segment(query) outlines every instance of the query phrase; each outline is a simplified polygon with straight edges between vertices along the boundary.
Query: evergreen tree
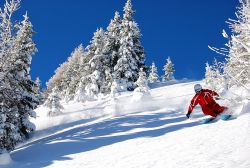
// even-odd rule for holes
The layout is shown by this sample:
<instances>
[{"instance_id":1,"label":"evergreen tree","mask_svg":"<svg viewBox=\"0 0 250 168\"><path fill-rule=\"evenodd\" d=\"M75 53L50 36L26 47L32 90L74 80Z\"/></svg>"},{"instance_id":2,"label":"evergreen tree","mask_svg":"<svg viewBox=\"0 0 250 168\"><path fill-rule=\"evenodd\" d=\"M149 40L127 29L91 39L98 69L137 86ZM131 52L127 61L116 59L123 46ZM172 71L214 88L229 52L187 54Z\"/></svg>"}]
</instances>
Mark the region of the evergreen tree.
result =
<instances>
[{"instance_id":1,"label":"evergreen tree","mask_svg":"<svg viewBox=\"0 0 250 168\"><path fill-rule=\"evenodd\" d=\"M65 100L69 101L73 99L74 97L75 92L81 77L80 70L81 62L84 56L84 49L81 43L73 52L72 52L70 57L68 58L67 65L65 72L63 74L62 88L62 89L66 91L64 94Z\"/></svg>"},{"instance_id":2,"label":"evergreen tree","mask_svg":"<svg viewBox=\"0 0 250 168\"><path fill-rule=\"evenodd\" d=\"M174 78L174 74L175 70L174 69L174 65L171 60L169 56L166 63L166 64L163 69L164 73L163 78L162 76L162 80L163 82L173 80Z\"/></svg>"},{"instance_id":3,"label":"evergreen tree","mask_svg":"<svg viewBox=\"0 0 250 168\"><path fill-rule=\"evenodd\" d=\"M137 24L133 19L133 16L134 12L132 8L131 0L128 0L124 8L124 13L122 23L121 22L120 40L119 57L117 63L114 68L114 75L117 79L125 81L127 85L127 89L132 91L135 87L135 82L138 78L139 69L144 66L145 55L144 54L144 50L140 42L141 34Z\"/></svg>"},{"instance_id":4,"label":"evergreen tree","mask_svg":"<svg viewBox=\"0 0 250 168\"><path fill-rule=\"evenodd\" d=\"M136 80L136 85L140 88L147 88L148 90L148 84L146 74L143 70L143 68L140 68L139 77L137 81Z\"/></svg>"},{"instance_id":5,"label":"evergreen tree","mask_svg":"<svg viewBox=\"0 0 250 168\"><path fill-rule=\"evenodd\" d=\"M35 113L33 110L38 104L37 98L34 93L34 82L30 78L29 73L32 55L36 52L36 48L32 38L33 34L32 25L28 19L27 13L24 17L24 20L19 24L14 26L11 19L14 13L20 6L20 0L12 0L10 1L6 0L4 10L0 10L0 59L1 63L0 72L0 139L0 153L13 150L16 144L28 137L28 132L34 131L35 127L29 120L29 117L35 117Z\"/></svg>"},{"instance_id":6,"label":"evergreen tree","mask_svg":"<svg viewBox=\"0 0 250 168\"><path fill-rule=\"evenodd\" d=\"M150 83L152 83L159 82L159 78L157 68L155 65L155 63L153 62L151 67L151 71L149 75L149 79L148 79Z\"/></svg>"},{"instance_id":7,"label":"evergreen tree","mask_svg":"<svg viewBox=\"0 0 250 168\"><path fill-rule=\"evenodd\" d=\"M137 24L132 17L133 13L131 2L131 0L128 0L124 8L124 17L122 21L118 12L116 12L113 20L111 20L106 33L103 29L99 29L95 32L93 37L86 49L86 53L81 49L84 56L81 60L72 58L76 51L72 54L68 61L64 63L55 71L55 75L47 82L47 89L46 94L47 96L56 85L59 89L63 97L68 100L72 100L74 96L78 97L78 92L84 88L87 99L91 99L100 93L105 94L110 93L113 80L118 80L120 85L126 83L126 90L132 90L135 86L135 82L138 78L139 68L144 66L144 50L140 43L140 39L141 35ZM72 62L77 62L80 64L75 64ZM76 60L78 61L71 61Z\"/></svg>"},{"instance_id":8,"label":"evergreen tree","mask_svg":"<svg viewBox=\"0 0 250 168\"><path fill-rule=\"evenodd\" d=\"M11 1L6 0L4 6L3 11L1 8L0 11L0 54L0 70L7 69L11 67L12 66L11 61L13 61L11 55L11 49L14 37L13 32L14 26L12 22L12 18L13 14L17 11L20 6L20 0L9 0Z\"/></svg>"},{"instance_id":9,"label":"evergreen tree","mask_svg":"<svg viewBox=\"0 0 250 168\"><path fill-rule=\"evenodd\" d=\"M120 39L121 25L121 21L122 23L120 16L118 12L115 12L115 15L113 21L112 19L107 29L108 30L107 35L107 50L108 48L107 54L110 54L111 56L111 60L112 74L114 70L113 69L114 67L117 63L119 56L118 54L120 46Z\"/></svg>"},{"instance_id":10,"label":"evergreen tree","mask_svg":"<svg viewBox=\"0 0 250 168\"><path fill-rule=\"evenodd\" d=\"M39 77L37 77L35 81L34 91L35 95L38 99L39 103L40 104L44 103L44 94L41 89L41 81Z\"/></svg>"},{"instance_id":11,"label":"evergreen tree","mask_svg":"<svg viewBox=\"0 0 250 168\"><path fill-rule=\"evenodd\" d=\"M39 104L43 104L45 99L44 92L44 90L42 90L41 84L42 86L40 78L38 76L35 81L35 85L34 90L36 97L38 98Z\"/></svg>"},{"instance_id":12,"label":"evergreen tree","mask_svg":"<svg viewBox=\"0 0 250 168\"><path fill-rule=\"evenodd\" d=\"M59 89L56 87L52 89L52 92L48 97L44 105L50 109L48 113L48 116L56 116L61 114L62 113L61 110L64 109L62 105L60 103L61 98L60 97Z\"/></svg>"},{"instance_id":13,"label":"evergreen tree","mask_svg":"<svg viewBox=\"0 0 250 168\"><path fill-rule=\"evenodd\" d=\"M80 100L82 101L87 100L86 92L86 88L87 86L90 82L89 78L91 73L89 64L89 60L88 56L84 51L84 58L83 56L80 64L79 76L82 77L79 80L78 85L76 89L75 95L74 97L75 101L80 101ZM81 94L83 95L80 95ZM80 97L82 98L79 98Z\"/></svg>"},{"instance_id":14,"label":"evergreen tree","mask_svg":"<svg viewBox=\"0 0 250 168\"><path fill-rule=\"evenodd\" d=\"M80 74L81 78L80 78L79 82L82 82L83 86L82 86L85 90L86 99L91 99L91 95L90 97L87 93L87 91L90 91L89 87L91 86L91 67L89 63L90 61L94 56L95 50L96 48L95 44L97 43L94 40L95 32L94 35L91 41L90 40L90 44L86 47L86 51L82 60L81 59L80 70ZM79 89L78 87L77 89Z\"/></svg>"},{"instance_id":15,"label":"evergreen tree","mask_svg":"<svg viewBox=\"0 0 250 168\"><path fill-rule=\"evenodd\" d=\"M27 13L24 15L24 19L20 24L16 26L20 30L18 30L16 38L15 38L12 50L12 54L14 55L15 69L13 70L15 70L17 74L16 75L17 78L26 78L26 79L30 78L29 75L30 67L32 59L32 55L34 55L37 51L36 46L33 40L32 39L34 33L32 24L31 23L29 20Z\"/></svg>"},{"instance_id":16,"label":"evergreen tree","mask_svg":"<svg viewBox=\"0 0 250 168\"><path fill-rule=\"evenodd\" d=\"M86 49L86 54L82 48L83 56L80 61L73 61L73 56L70 57L68 61L64 63L55 71L55 75L47 82L47 89L46 94L47 96L56 85L59 89L63 97L68 100L72 100L80 86L80 81L82 82L81 89L85 87L86 98L91 99L100 93L105 94L110 93L113 80L118 80L120 85L126 83L126 90L132 90L135 86L134 82L138 79L139 68L144 66L144 50L140 43L140 39L141 35L137 24L133 19L133 13L131 2L131 0L128 0L124 8L124 17L122 21L117 11L114 17L107 28L107 33L103 29L99 29L95 32L93 37ZM77 68L72 62L78 62Z\"/></svg>"},{"instance_id":17,"label":"evergreen tree","mask_svg":"<svg viewBox=\"0 0 250 168\"><path fill-rule=\"evenodd\" d=\"M250 1L248 0L244 0L246 1L240 1L240 5L242 5L238 8L237 15L236 14L238 21L232 21L229 23L232 30L233 34L230 39L230 44L229 53L227 61L225 68L225 73L232 79L230 83L230 85L235 85L233 84L239 85L239 83L245 85L250 85L250 56L249 58L250 52L250 26L249 28L250 22L250 17L249 13L250 9Z\"/></svg>"},{"instance_id":18,"label":"evergreen tree","mask_svg":"<svg viewBox=\"0 0 250 168\"><path fill-rule=\"evenodd\" d=\"M136 85L138 86L134 91L133 96L133 100L136 101L141 100L147 98L151 97L150 96L150 95L147 79L146 74L143 70L143 68L140 68L139 77L137 81L136 80Z\"/></svg>"},{"instance_id":19,"label":"evergreen tree","mask_svg":"<svg viewBox=\"0 0 250 168\"><path fill-rule=\"evenodd\" d=\"M74 98L74 100L78 102L82 102L86 101L86 96L84 83L81 81L83 80L81 80L77 88Z\"/></svg>"},{"instance_id":20,"label":"evergreen tree","mask_svg":"<svg viewBox=\"0 0 250 168\"><path fill-rule=\"evenodd\" d=\"M236 18L235 20L229 19L228 23L229 25L230 30L231 28L232 34L228 35L224 29L222 34L228 41L225 48L218 49L214 47L210 47L212 50L220 54L227 56L224 70L224 74L231 80L227 81L229 82L229 86L237 85L238 86L243 86L250 85L250 77L249 79L250 73L250 57L249 59L250 51L250 26L249 28L250 22L250 17L249 13L250 7L250 1L248 0L240 0L240 7L236 8L239 10L236 13L237 20ZM249 86L248 89L250 88Z\"/></svg>"},{"instance_id":21,"label":"evergreen tree","mask_svg":"<svg viewBox=\"0 0 250 168\"><path fill-rule=\"evenodd\" d=\"M109 47L105 44L107 44L107 35L102 28L99 31L100 38L102 39L96 51L94 56L89 63L93 72L92 75L94 78L92 79L96 80L93 82L92 80L92 82L97 84L99 92L102 93L106 93L110 92L111 82L112 84L111 67L111 55L109 55Z\"/></svg>"},{"instance_id":22,"label":"evergreen tree","mask_svg":"<svg viewBox=\"0 0 250 168\"><path fill-rule=\"evenodd\" d=\"M1 73L0 76L0 155L5 152L9 152L14 149L17 144L18 143L22 141L23 139L22 135L20 133L19 124L20 126L19 114L17 105L18 99L15 92L12 87L13 80L9 80L6 76Z\"/></svg>"},{"instance_id":23,"label":"evergreen tree","mask_svg":"<svg viewBox=\"0 0 250 168\"><path fill-rule=\"evenodd\" d=\"M106 34L102 28L101 28L96 31L93 38L92 49L96 50L91 52L93 52L92 58L89 62L90 70L91 74L89 76L90 82L86 89L88 90L87 92L88 96L92 97L97 95L99 93L106 93L110 92L111 82L112 84L111 67L111 58L109 54L107 53L108 49L107 45L107 38Z\"/></svg>"},{"instance_id":24,"label":"evergreen tree","mask_svg":"<svg viewBox=\"0 0 250 168\"><path fill-rule=\"evenodd\" d=\"M23 139L20 133L19 126L20 124L18 108L17 106L18 98L15 91L15 87L17 83L14 79L13 72L12 74L10 69L12 61L11 51L13 40L12 29L13 31L12 17L13 13L19 8L21 2L10 1L6 1L4 6L4 10L0 9L0 154L7 152L9 152L14 149L16 144L22 141Z\"/></svg>"},{"instance_id":25,"label":"evergreen tree","mask_svg":"<svg viewBox=\"0 0 250 168\"><path fill-rule=\"evenodd\" d=\"M18 104L18 108L20 116L19 116L21 124L20 125L20 129L23 134L27 136L27 131L31 132L35 130L35 125L29 121L29 117L37 117L33 110L38 106L39 102L38 98L35 93L35 82L31 80L30 73L29 75L32 58L32 54L33 56L37 50L35 44L32 39L34 33L32 25L26 13L24 16L24 19L18 27L17 35L14 41L13 48L12 52L14 57L14 65L12 69L14 75L19 85L14 89L18 91L18 95L19 93L20 100Z\"/></svg>"},{"instance_id":26,"label":"evergreen tree","mask_svg":"<svg viewBox=\"0 0 250 168\"><path fill-rule=\"evenodd\" d=\"M35 86L34 91L37 96L39 96L41 93L41 81L39 77L37 77L35 81Z\"/></svg>"}]
</instances>

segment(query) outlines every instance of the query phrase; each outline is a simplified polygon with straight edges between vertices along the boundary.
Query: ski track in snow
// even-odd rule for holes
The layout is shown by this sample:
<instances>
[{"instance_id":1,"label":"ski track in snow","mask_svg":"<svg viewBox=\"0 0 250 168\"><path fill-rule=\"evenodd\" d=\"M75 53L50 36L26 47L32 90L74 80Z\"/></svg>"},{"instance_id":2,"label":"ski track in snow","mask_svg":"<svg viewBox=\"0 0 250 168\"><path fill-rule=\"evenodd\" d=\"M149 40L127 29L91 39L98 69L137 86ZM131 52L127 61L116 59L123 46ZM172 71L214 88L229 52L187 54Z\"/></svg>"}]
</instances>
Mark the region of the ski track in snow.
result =
<instances>
[{"instance_id":1,"label":"ski track in snow","mask_svg":"<svg viewBox=\"0 0 250 168\"><path fill-rule=\"evenodd\" d=\"M151 90L152 100L143 102L131 103L130 100L132 96L127 93L119 96L117 99L118 104L113 112L104 109L109 105L107 99L83 104L77 103L64 104L65 108L63 115L57 117L51 118L46 117L45 108L41 107L37 110L39 116L35 121L38 130L30 141L21 145L14 151L10 154L13 160L11 164L2 168L38 168L42 167L55 168L149 168L233 168L250 168L250 125L249 127L250 114L245 114L240 116L236 119L225 121L218 120L210 124L200 124L198 119L202 118L199 107L193 112L191 119L187 120L185 116L186 111L193 94L193 85L198 82L189 82L165 86L155 87Z\"/></svg>"}]
</instances>

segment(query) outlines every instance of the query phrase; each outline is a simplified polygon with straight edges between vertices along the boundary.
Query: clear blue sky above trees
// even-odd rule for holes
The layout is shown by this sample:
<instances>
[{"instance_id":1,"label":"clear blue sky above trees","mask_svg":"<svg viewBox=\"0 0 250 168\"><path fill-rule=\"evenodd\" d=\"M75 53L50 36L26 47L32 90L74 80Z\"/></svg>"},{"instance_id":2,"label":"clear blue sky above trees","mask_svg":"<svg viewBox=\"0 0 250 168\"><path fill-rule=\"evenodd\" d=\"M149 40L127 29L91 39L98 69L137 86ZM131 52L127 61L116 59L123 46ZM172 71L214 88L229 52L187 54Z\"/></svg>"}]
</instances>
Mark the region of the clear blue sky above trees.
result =
<instances>
[{"instance_id":1,"label":"clear blue sky above trees","mask_svg":"<svg viewBox=\"0 0 250 168\"><path fill-rule=\"evenodd\" d=\"M220 47L226 42L221 35L222 29L228 30L228 25L224 22L229 18L235 18L235 13L238 0L181 0L177 1L169 0L132 0L133 7L136 12L134 17L140 28L142 35L142 41L146 54L146 64L150 66L153 60L158 68L160 76L163 74L162 69L168 56L170 56L175 66L176 71L175 76L178 79L184 78L197 79L202 79L204 76L206 62L212 62L214 57L220 60L224 58L209 50L207 46L210 45ZM16 16L23 14L27 11L36 32L34 39L37 45L39 51L33 59L31 73L32 78L39 76L44 84L54 73L54 71L60 64L64 62L73 50L81 43L86 47L93 36L93 32L99 27L106 28L114 15L115 11L119 11L122 17L123 9L126 0L34 0L23 0L21 9L17 12ZM3 0L0 5L3 6Z\"/></svg>"}]
</instances>

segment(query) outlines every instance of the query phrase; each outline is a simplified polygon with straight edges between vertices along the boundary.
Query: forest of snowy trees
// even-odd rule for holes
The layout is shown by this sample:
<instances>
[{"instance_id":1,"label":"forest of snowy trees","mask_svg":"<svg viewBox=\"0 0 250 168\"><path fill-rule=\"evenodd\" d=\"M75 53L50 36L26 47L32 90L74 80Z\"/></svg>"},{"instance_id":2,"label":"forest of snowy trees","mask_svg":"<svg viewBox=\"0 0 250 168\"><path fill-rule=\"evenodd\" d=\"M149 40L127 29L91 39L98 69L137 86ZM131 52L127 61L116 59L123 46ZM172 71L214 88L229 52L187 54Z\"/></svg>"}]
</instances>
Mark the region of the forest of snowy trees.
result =
<instances>
[{"instance_id":1,"label":"forest of snowy trees","mask_svg":"<svg viewBox=\"0 0 250 168\"><path fill-rule=\"evenodd\" d=\"M94 34L90 43L85 49L81 43L72 53L66 62L60 65L55 72L54 76L47 82L47 90L44 96L49 97L54 87L57 86L62 97L67 102L73 100L81 102L88 100L93 100L102 95L110 94L112 84L115 82L119 91L132 91L139 85L135 84L139 77L139 73L141 68L146 72L145 59L145 53L140 41L141 35L138 25L133 18L134 14L134 10L132 8L131 0L128 0L125 5L124 10L123 17L122 19L117 11L115 15L105 31L103 28L98 28ZM164 69L165 74L163 78L164 81L173 80L173 65L169 57L168 61ZM154 63L151 68L152 68L148 79L150 83L159 82L159 78L157 68Z\"/></svg>"},{"instance_id":2,"label":"forest of snowy trees","mask_svg":"<svg viewBox=\"0 0 250 168\"><path fill-rule=\"evenodd\" d=\"M42 102L50 109L48 116L55 116L60 114L63 107L61 104L62 99L66 102L73 100L79 102L83 102L87 100L93 100L102 95L110 94L114 96L122 91L131 91L137 88L134 92L139 94L144 93L149 94L147 83L149 80L150 83L159 82L157 67L153 63L149 79L146 78L145 53L140 41L141 35L139 28L133 17L134 13L132 7L131 0L128 0L124 8L123 18L122 19L117 11L114 17L111 21L106 30L98 27L89 45L85 48L81 44L73 51L67 61L60 65L56 70L54 75L47 83L47 88L45 92L41 94L41 82L38 77L34 82L30 76L30 66L32 61L32 57L37 51L33 38L34 33L32 24L29 20L28 13L24 14L22 22L13 20L13 16L20 7L22 0L6 0L5 4L0 10L0 154L12 151L18 143L22 142L29 137L29 133L35 130L35 125L30 122L30 117L36 117L36 113L33 110ZM173 71L171 71L169 76L173 75Z\"/></svg>"},{"instance_id":3,"label":"forest of snowy trees","mask_svg":"<svg viewBox=\"0 0 250 168\"><path fill-rule=\"evenodd\" d=\"M27 138L29 133L35 130L35 125L29 121L29 117L36 117L34 110L37 106L39 102L38 97L39 91L39 87L31 78L29 74L32 57L37 52L36 46L32 39L34 32L27 13L23 17L23 21L13 21L13 16L20 7L20 0L7 0L3 8L0 9L0 154L13 150L16 144L23 141Z\"/></svg>"},{"instance_id":4,"label":"forest of snowy trees","mask_svg":"<svg viewBox=\"0 0 250 168\"><path fill-rule=\"evenodd\" d=\"M55 75L47 82L47 88L46 95L50 94L53 89L56 85L65 101L69 101L74 99L78 101L90 100L95 99L98 95L110 93L112 83L116 80L124 90L132 90L136 87L135 83L138 78L139 69L144 67L145 56L143 48L140 41L141 34L137 24L133 18L134 12L132 8L131 0L128 0L124 8L123 20L117 12L105 31L102 27L97 29L89 45L85 48L81 45L74 50L71 55L65 63L61 64L59 68L55 71Z\"/></svg>"}]
</instances>

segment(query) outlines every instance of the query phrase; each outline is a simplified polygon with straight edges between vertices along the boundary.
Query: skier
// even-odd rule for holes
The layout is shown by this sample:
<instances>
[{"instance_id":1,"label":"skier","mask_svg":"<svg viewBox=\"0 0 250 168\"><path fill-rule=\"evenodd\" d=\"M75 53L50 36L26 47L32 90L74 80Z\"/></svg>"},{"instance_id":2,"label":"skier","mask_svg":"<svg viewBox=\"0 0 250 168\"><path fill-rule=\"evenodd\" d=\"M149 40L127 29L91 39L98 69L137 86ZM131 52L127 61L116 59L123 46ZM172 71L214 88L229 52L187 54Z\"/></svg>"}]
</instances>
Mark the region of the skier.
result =
<instances>
[{"instance_id":1,"label":"skier","mask_svg":"<svg viewBox=\"0 0 250 168\"><path fill-rule=\"evenodd\" d=\"M196 84L194 87L194 89L196 93L192 100L188 109L188 113L186 115L187 119L188 117L189 119L190 115L197 104L198 104L201 106L202 110L205 115L209 115L213 117L214 119L218 115L222 113L228 109L227 107L221 106L214 100L214 97L217 101L219 98L219 94L214 91L207 89L203 89L201 85L200 84Z\"/></svg>"}]
</instances>

